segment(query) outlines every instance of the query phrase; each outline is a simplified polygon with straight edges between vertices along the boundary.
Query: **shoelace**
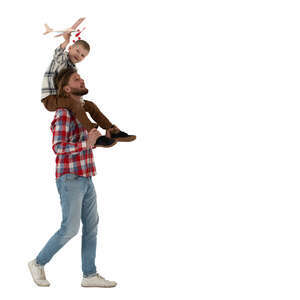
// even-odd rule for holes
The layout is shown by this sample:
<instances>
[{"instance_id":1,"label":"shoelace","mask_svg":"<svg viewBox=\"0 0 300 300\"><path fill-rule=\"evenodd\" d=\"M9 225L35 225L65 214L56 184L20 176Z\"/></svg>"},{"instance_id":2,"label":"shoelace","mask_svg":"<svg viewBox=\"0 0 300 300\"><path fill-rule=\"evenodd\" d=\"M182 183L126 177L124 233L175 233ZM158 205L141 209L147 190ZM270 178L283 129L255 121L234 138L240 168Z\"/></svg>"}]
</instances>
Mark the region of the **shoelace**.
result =
<instances>
[{"instance_id":1,"label":"shoelace","mask_svg":"<svg viewBox=\"0 0 300 300\"><path fill-rule=\"evenodd\" d=\"M101 276L97 273L96 276L101 279L106 280L105 278Z\"/></svg>"},{"instance_id":2,"label":"shoelace","mask_svg":"<svg viewBox=\"0 0 300 300\"><path fill-rule=\"evenodd\" d=\"M38 266L39 272L40 270L40 275L41 279L46 280L45 271L44 273L44 268L40 266Z\"/></svg>"}]
</instances>

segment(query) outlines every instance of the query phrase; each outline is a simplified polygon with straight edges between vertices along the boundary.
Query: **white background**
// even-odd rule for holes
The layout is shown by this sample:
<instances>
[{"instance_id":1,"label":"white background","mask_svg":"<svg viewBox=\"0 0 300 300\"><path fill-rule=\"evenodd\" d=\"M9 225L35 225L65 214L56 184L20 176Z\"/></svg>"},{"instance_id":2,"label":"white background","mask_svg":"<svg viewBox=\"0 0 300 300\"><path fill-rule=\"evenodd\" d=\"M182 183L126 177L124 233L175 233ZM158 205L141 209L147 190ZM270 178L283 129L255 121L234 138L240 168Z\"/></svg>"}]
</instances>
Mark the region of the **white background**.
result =
<instances>
[{"instance_id":1,"label":"white background","mask_svg":"<svg viewBox=\"0 0 300 300\"><path fill-rule=\"evenodd\" d=\"M69 297L99 297L103 299L264 299L300 299L300 210L299 199L300 159L299 126L300 22L298 1L216 1L169 1L165 0L137 1L53 1L8 1L1 5L0 81L1 85L1 237L1 299L19 299L24 296L34 299L59 299ZM97 254L97 266L100 274L119 283L115 289L85 289L80 287L81 277L80 244L81 232L56 254L45 268L51 288L39 288L33 283L27 265L59 228L61 220L60 200L55 183L55 156L52 150L50 124L55 114L45 110L40 101L40 90L43 73L49 65L54 50L63 40L52 35L43 36L45 22L58 29L70 26L80 17L86 17L86 30L81 36L91 44L90 55L77 66L90 91L86 98L95 102L111 121L123 130L137 135L136 142L119 144L112 148L94 150L97 173L93 180L97 193L100 219Z\"/></svg>"}]
</instances>

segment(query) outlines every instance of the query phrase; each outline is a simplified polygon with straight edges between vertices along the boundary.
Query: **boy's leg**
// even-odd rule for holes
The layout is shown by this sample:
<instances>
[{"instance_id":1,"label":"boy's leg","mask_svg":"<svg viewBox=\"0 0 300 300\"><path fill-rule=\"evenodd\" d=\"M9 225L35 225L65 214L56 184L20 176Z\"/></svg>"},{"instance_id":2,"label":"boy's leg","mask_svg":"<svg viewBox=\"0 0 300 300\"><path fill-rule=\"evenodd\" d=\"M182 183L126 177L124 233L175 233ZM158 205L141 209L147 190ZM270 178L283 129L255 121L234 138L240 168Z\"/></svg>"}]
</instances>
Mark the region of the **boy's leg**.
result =
<instances>
[{"instance_id":1,"label":"boy's leg","mask_svg":"<svg viewBox=\"0 0 300 300\"><path fill-rule=\"evenodd\" d=\"M87 191L84 197L82 205L82 211L81 218L83 226L82 227L82 247L81 251L82 261L82 268L83 276L86 277L93 275L97 273L95 262L96 255L97 237L97 227L99 222L99 218L97 210L97 198L94 186L91 177L89 177L88 182L88 186Z\"/></svg>"},{"instance_id":2,"label":"boy's leg","mask_svg":"<svg viewBox=\"0 0 300 300\"><path fill-rule=\"evenodd\" d=\"M44 104L45 108L49 111L56 111L57 107L57 99L56 95L50 95L46 97L41 100L41 102Z\"/></svg>"},{"instance_id":3,"label":"boy's leg","mask_svg":"<svg viewBox=\"0 0 300 300\"><path fill-rule=\"evenodd\" d=\"M98 125L94 123L93 123L89 120L81 103L71 98L67 97L59 97L55 95L51 95L41 100L43 103L46 109L50 111L54 111L59 108L65 108L70 110L78 120L81 124L88 132L92 129L98 127Z\"/></svg>"},{"instance_id":4,"label":"boy's leg","mask_svg":"<svg viewBox=\"0 0 300 300\"><path fill-rule=\"evenodd\" d=\"M128 135L126 132L120 131L120 129L113 125L112 124L101 112L97 106L91 101L84 100L84 107L85 111L89 112L91 116L97 123L101 128L108 130L110 134L110 138L114 139L117 141L125 142L129 142L135 140L137 136L133 135Z\"/></svg>"},{"instance_id":5,"label":"boy's leg","mask_svg":"<svg viewBox=\"0 0 300 300\"><path fill-rule=\"evenodd\" d=\"M49 262L56 253L73 237L78 233L80 225L82 202L87 187L86 186L87 183L84 178L79 180L77 175L71 174L65 174L60 177L56 180L57 188L59 192L61 201L60 201L62 209L62 220L60 229L53 235L44 247L40 252L36 258L36 263L42 266Z\"/></svg>"},{"instance_id":6,"label":"boy's leg","mask_svg":"<svg viewBox=\"0 0 300 300\"><path fill-rule=\"evenodd\" d=\"M92 102L93 101L84 100L84 110L88 112L94 121L96 121L99 126L103 129L107 129L111 128L112 124L102 113L97 106L97 105Z\"/></svg>"}]
</instances>

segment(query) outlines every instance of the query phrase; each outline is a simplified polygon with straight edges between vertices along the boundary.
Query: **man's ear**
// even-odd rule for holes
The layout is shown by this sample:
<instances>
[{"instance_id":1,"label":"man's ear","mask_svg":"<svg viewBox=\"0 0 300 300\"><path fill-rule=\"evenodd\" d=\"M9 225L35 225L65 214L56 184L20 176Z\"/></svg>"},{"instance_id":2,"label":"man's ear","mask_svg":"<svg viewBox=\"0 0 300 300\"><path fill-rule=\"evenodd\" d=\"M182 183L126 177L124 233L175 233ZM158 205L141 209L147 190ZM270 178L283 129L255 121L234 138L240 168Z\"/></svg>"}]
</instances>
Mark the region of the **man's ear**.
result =
<instances>
[{"instance_id":1,"label":"man's ear","mask_svg":"<svg viewBox=\"0 0 300 300\"><path fill-rule=\"evenodd\" d=\"M71 44L68 48L69 52L71 50L73 46Z\"/></svg>"},{"instance_id":2,"label":"man's ear","mask_svg":"<svg viewBox=\"0 0 300 300\"><path fill-rule=\"evenodd\" d=\"M65 86L63 89L66 94L67 92L67 94L71 92L71 88L69 86Z\"/></svg>"}]
</instances>

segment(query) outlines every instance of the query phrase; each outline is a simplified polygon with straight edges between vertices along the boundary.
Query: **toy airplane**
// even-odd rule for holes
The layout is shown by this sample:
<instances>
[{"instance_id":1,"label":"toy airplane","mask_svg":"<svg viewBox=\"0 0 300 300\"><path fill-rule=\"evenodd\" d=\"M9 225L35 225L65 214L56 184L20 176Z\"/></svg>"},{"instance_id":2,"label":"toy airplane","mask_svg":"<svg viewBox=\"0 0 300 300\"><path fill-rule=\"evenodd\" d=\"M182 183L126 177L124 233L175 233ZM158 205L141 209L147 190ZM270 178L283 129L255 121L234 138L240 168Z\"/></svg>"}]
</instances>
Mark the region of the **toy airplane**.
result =
<instances>
[{"instance_id":1,"label":"toy airplane","mask_svg":"<svg viewBox=\"0 0 300 300\"><path fill-rule=\"evenodd\" d=\"M43 34L45 35L51 32L55 32L60 33L54 37L58 37L64 35L66 33L70 33L80 31L75 29L83 22L85 18L80 18L75 22L73 26L70 27L63 30L54 30L47 25L49 24L44 24L46 29L46 30ZM83 31L85 28L82 30Z\"/></svg>"}]
</instances>

